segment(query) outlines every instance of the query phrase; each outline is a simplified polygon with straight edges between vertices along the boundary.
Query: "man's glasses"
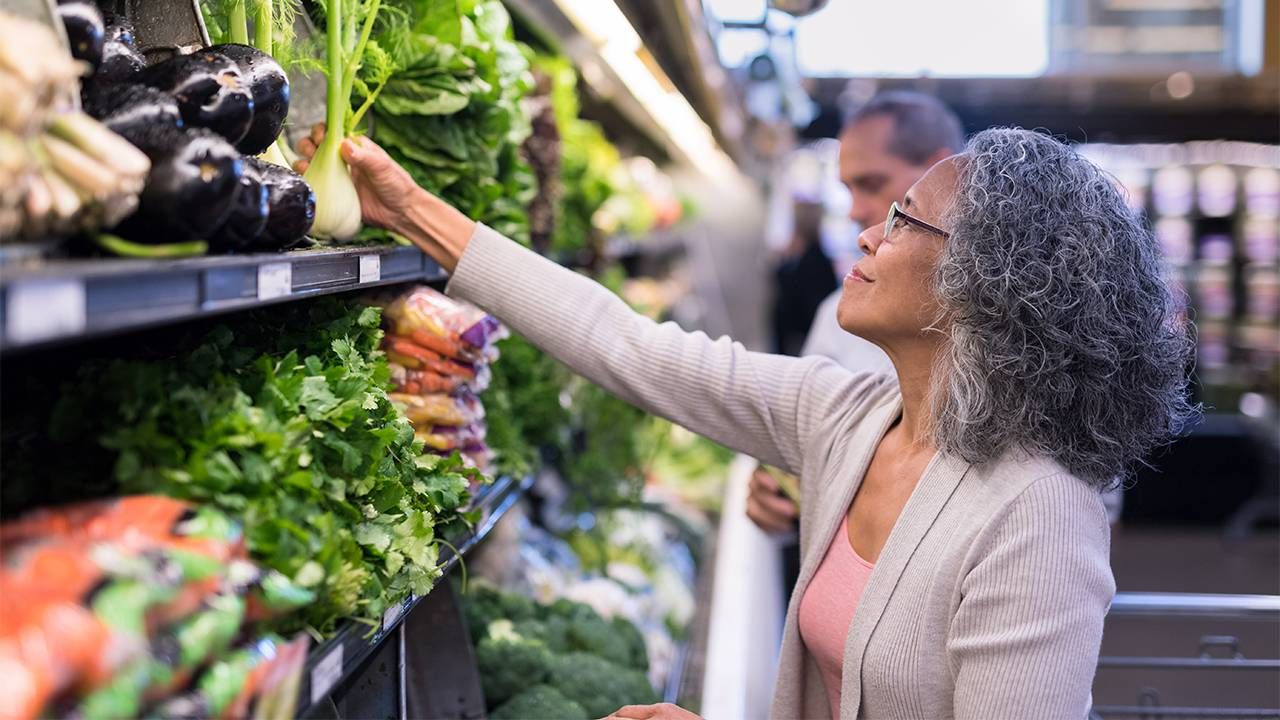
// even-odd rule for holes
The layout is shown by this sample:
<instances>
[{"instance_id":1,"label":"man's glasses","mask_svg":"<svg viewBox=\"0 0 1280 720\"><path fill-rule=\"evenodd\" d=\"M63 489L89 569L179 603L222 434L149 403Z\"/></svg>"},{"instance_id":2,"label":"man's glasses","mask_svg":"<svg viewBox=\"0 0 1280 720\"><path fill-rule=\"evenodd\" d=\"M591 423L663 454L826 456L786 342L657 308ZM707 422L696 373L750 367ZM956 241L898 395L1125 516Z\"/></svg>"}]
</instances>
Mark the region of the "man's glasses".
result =
<instances>
[{"instance_id":1,"label":"man's glasses","mask_svg":"<svg viewBox=\"0 0 1280 720\"><path fill-rule=\"evenodd\" d=\"M891 206L884 227L884 239L888 239L890 233L896 222L899 218L906 222L917 226L927 231L940 236L945 239L950 238L950 233L911 215L904 211L895 200Z\"/></svg>"}]
</instances>

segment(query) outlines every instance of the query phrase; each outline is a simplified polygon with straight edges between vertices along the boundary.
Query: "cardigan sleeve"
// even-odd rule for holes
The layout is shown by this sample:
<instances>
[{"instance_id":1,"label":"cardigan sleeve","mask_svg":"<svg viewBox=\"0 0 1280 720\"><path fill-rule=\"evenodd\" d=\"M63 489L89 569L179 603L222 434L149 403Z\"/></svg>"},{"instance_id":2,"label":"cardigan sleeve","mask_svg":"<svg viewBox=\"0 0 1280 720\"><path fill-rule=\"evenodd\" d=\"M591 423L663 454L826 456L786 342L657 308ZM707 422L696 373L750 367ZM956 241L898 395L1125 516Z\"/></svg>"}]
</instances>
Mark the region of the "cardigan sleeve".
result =
<instances>
[{"instance_id":1,"label":"cardigan sleeve","mask_svg":"<svg viewBox=\"0 0 1280 720\"><path fill-rule=\"evenodd\" d=\"M1109 530L1099 494L1074 477L1062 475L1039 479L1022 492L984 529L975 562L961 583L959 606L950 629L947 650L954 681L954 718L1028 717L1081 719L1087 716L1106 612L1116 589L1109 564Z\"/></svg>"},{"instance_id":2,"label":"cardigan sleeve","mask_svg":"<svg viewBox=\"0 0 1280 720\"><path fill-rule=\"evenodd\" d=\"M808 444L831 427L830 417L842 411L839 398L863 397L882 385L884 378L868 375L855 376L822 358L801 359L753 352L725 337L714 340L700 332L686 332L674 323L656 323L630 309L623 301L596 283L543 258L479 224L450 281L446 292L485 308L526 339L583 376L625 400L723 444L793 472L802 473Z\"/></svg>"}]
</instances>

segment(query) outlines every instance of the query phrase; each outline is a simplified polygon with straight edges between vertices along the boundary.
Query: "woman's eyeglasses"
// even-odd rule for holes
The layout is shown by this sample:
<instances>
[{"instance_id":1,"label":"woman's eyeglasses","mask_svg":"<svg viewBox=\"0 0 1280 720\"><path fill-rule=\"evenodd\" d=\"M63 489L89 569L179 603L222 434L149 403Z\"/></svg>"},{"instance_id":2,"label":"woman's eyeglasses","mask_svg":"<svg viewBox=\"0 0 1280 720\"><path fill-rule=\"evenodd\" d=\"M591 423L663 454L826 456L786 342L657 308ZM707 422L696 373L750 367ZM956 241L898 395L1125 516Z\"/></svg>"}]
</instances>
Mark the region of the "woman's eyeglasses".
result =
<instances>
[{"instance_id":1,"label":"woman's eyeglasses","mask_svg":"<svg viewBox=\"0 0 1280 720\"><path fill-rule=\"evenodd\" d=\"M904 211L895 200L891 206L884 227L884 239L888 239L890 233L896 222L899 218L906 222L917 226L927 231L940 236L945 239L950 238L950 233L911 215Z\"/></svg>"}]
</instances>

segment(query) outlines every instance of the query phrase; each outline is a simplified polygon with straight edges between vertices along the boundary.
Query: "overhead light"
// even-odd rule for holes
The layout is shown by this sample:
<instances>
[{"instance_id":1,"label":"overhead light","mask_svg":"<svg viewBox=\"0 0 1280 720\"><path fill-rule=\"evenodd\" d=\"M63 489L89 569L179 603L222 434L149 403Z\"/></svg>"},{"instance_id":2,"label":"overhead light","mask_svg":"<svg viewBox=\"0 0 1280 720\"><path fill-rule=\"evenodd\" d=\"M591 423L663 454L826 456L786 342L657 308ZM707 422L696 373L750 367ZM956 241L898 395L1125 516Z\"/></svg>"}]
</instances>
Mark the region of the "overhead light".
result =
<instances>
[{"instance_id":1,"label":"overhead light","mask_svg":"<svg viewBox=\"0 0 1280 720\"><path fill-rule=\"evenodd\" d=\"M614 0L556 0L556 4L583 36L594 45L600 57L649 115L654 123L665 131L672 143L690 165L713 179L738 174L736 165L718 145L711 130L653 59L633 27Z\"/></svg>"}]
</instances>

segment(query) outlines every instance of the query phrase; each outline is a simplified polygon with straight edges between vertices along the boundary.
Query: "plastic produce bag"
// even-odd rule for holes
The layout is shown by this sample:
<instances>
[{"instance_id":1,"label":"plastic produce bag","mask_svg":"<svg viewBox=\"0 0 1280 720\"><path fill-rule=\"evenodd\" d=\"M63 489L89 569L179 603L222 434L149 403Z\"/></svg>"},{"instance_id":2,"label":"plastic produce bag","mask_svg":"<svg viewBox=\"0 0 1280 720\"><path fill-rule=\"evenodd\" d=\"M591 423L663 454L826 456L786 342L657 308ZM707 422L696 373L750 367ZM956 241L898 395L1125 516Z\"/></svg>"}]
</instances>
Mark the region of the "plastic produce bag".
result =
<instances>
[{"instance_id":1,"label":"plastic produce bag","mask_svg":"<svg viewBox=\"0 0 1280 720\"><path fill-rule=\"evenodd\" d=\"M415 429L427 429L437 426L464 426L479 423L484 419L484 409L478 398L473 394L463 393L452 395L435 394L431 395L410 395L402 393L391 393L390 399L401 406Z\"/></svg>"},{"instance_id":2,"label":"plastic produce bag","mask_svg":"<svg viewBox=\"0 0 1280 720\"><path fill-rule=\"evenodd\" d=\"M415 344L449 358L473 361L484 359L488 347L506 335L505 331L496 318L471 305L454 300L433 289L424 286L415 288L391 301L385 308L384 314L394 334L408 338Z\"/></svg>"},{"instance_id":3,"label":"plastic produce bag","mask_svg":"<svg viewBox=\"0 0 1280 720\"><path fill-rule=\"evenodd\" d=\"M249 645L238 648L215 662L198 678L191 691L162 703L153 714L160 718L258 718L265 720L293 718L302 670L305 663L308 641L304 635L288 643L278 637L268 636Z\"/></svg>"}]
</instances>

